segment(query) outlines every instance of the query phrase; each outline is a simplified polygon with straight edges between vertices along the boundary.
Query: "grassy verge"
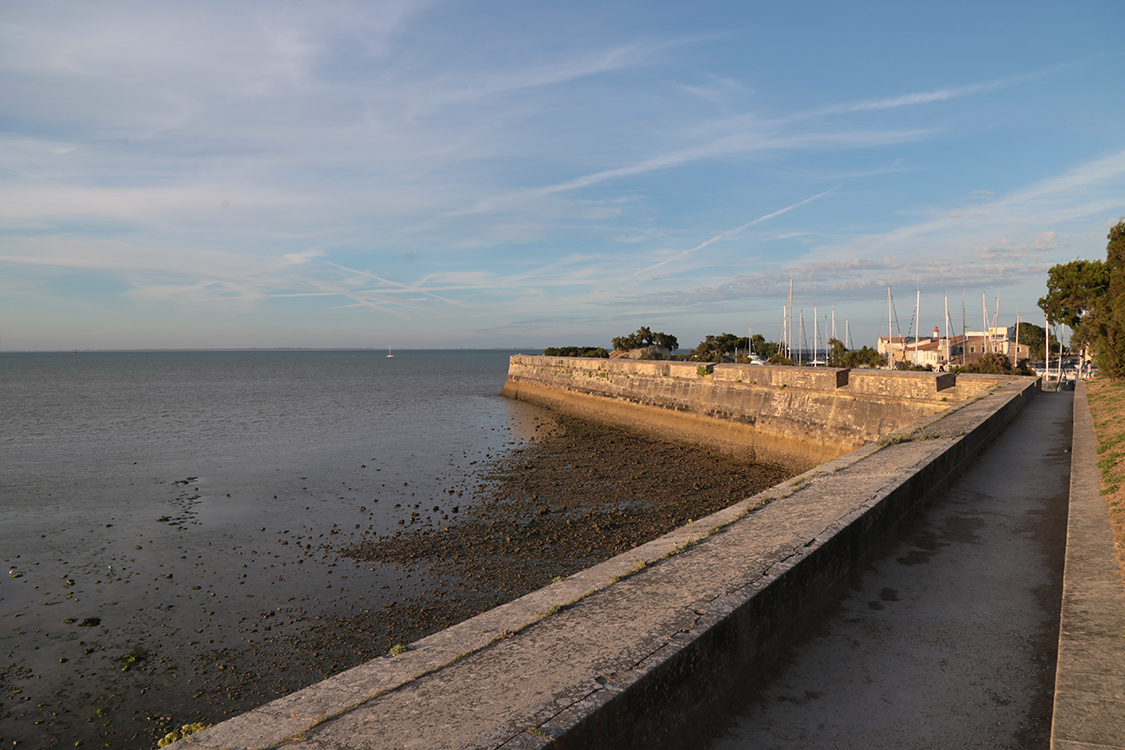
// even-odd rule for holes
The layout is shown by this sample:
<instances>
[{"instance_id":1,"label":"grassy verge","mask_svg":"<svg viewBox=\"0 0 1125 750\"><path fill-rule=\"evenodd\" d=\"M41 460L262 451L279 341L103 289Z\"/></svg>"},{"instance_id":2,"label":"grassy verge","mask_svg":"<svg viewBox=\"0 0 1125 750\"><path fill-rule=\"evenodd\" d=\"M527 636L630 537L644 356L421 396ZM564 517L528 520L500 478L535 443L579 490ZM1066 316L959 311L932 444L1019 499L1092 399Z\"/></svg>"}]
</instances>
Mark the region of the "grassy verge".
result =
<instances>
[{"instance_id":1,"label":"grassy verge","mask_svg":"<svg viewBox=\"0 0 1125 750\"><path fill-rule=\"evenodd\" d=\"M1125 382L1116 382L1100 379L1088 383L1087 395L1093 418L1097 441L1097 461L1101 477L1101 494L1106 500L1115 540L1115 553L1125 579Z\"/></svg>"}]
</instances>

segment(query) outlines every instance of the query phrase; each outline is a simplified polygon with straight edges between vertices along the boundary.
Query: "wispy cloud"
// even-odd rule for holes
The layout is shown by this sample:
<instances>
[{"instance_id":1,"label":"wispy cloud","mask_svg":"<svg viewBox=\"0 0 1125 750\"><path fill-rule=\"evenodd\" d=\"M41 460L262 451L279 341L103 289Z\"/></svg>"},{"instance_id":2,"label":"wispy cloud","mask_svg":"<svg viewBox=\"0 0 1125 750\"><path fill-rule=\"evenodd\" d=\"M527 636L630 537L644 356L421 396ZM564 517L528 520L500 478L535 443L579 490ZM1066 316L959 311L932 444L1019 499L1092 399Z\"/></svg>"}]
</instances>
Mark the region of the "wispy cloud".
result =
<instances>
[{"instance_id":1,"label":"wispy cloud","mask_svg":"<svg viewBox=\"0 0 1125 750\"><path fill-rule=\"evenodd\" d=\"M637 271L621 280L625 282L650 273L666 265L683 259L715 243L733 238L753 226L791 211L827 195L835 190L840 186L836 186L810 197L752 220L738 227L720 233L691 248L678 252L659 262Z\"/></svg>"},{"instance_id":2,"label":"wispy cloud","mask_svg":"<svg viewBox=\"0 0 1125 750\"><path fill-rule=\"evenodd\" d=\"M968 66L919 67L882 76L841 40L813 50L785 42L749 44L739 28L762 28L764 11L750 4L728 19L670 6L639 16L640 7L585 4L566 9L404 0L277 5L265 2L165 4L56 2L0 5L0 283L48 310L79 294L87 304L183 305L227 323L248 310L281 310L297 299L350 321L391 319L402 330L521 331L679 313L702 321L712 308L767 300L791 273L808 287L861 298L880 285L922 276L934 284L981 277L1023 280L1093 235L1125 204L1125 150L1112 140L1104 94L1073 97L1065 120L1016 131L987 106L1001 93L1012 121L1051 115L1042 105L1062 82L1085 86L1100 72L1069 48L1035 62L985 54ZM772 35L796 34L802 23L780 6ZM1005 140L1021 142L1020 169L1006 165Z\"/></svg>"}]
</instances>

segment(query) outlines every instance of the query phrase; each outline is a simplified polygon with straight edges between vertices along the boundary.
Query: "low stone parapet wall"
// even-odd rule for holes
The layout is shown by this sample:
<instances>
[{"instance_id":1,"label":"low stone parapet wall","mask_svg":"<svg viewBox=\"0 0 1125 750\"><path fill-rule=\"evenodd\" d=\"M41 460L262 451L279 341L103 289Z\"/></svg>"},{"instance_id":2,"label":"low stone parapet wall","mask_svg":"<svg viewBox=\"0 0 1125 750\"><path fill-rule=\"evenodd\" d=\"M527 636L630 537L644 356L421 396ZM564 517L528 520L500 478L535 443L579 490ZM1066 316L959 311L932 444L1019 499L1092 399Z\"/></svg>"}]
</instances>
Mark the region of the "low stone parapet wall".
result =
<instances>
[{"instance_id":1,"label":"low stone parapet wall","mask_svg":"<svg viewBox=\"0 0 1125 750\"><path fill-rule=\"evenodd\" d=\"M1008 380L992 376L967 377L941 373L652 361L573 358L513 355L502 395L620 425L667 439L702 445L742 459L802 471L904 428Z\"/></svg>"},{"instance_id":2,"label":"low stone parapet wall","mask_svg":"<svg viewBox=\"0 0 1125 750\"><path fill-rule=\"evenodd\" d=\"M917 422L885 444L870 444L621 555L411 645L407 653L379 658L217 726L174 745L205 750L429 748L676 748L690 746L751 681L767 671L781 648L793 641L813 617L847 588L872 551L883 545L916 506L945 484L1001 431L1038 389L1034 379L1001 382L984 395Z\"/></svg>"}]
</instances>

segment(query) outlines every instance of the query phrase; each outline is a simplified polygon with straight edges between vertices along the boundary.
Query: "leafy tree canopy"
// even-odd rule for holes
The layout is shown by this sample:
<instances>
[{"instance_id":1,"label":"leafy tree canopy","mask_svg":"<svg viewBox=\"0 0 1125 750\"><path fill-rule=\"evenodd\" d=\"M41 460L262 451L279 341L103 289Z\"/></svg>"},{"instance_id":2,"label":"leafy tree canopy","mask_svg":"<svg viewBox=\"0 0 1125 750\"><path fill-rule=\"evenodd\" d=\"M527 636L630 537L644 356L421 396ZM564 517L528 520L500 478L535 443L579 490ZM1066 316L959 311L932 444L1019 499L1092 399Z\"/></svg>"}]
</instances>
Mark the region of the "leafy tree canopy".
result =
<instances>
[{"instance_id":1,"label":"leafy tree canopy","mask_svg":"<svg viewBox=\"0 0 1125 750\"><path fill-rule=\"evenodd\" d=\"M828 364L832 367L845 367L849 368L870 367L880 367L886 365L886 359L875 350L865 345L859 350L849 351L842 342L835 338L830 338L828 342L829 347L828 358Z\"/></svg>"},{"instance_id":2,"label":"leafy tree canopy","mask_svg":"<svg viewBox=\"0 0 1125 750\"><path fill-rule=\"evenodd\" d=\"M1109 269L1100 260L1090 261L1081 259L1053 266L1048 273L1048 293L1038 303L1051 322L1064 324L1075 330L1079 327L1083 316L1094 310L1108 289L1109 283Z\"/></svg>"},{"instance_id":3,"label":"leafy tree canopy","mask_svg":"<svg viewBox=\"0 0 1125 750\"><path fill-rule=\"evenodd\" d=\"M544 356L576 357L609 358L609 353L604 347L586 347L569 346L565 347L549 347L544 350Z\"/></svg>"},{"instance_id":4,"label":"leafy tree canopy","mask_svg":"<svg viewBox=\"0 0 1125 750\"><path fill-rule=\"evenodd\" d=\"M1017 338L1020 344L1028 346L1030 358L1034 360L1045 360L1045 328L1021 320L1018 325ZM1052 332L1051 339L1051 346L1052 352L1056 352L1060 349L1060 345Z\"/></svg>"},{"instance_id":5,"label":"leafy tree canopy","mask_svg":"<svg viewBox=\"0 0 1125 750\"><path fill-rule=\"evenodd\" d=\"M879 354L877 350L865 345L860 349L847 352L844 357L844 366L849 368L866 367L873 368L878 367L882 367L886 365L886 359L883 355Z\"/></svg>"},{"instance_id":6,"label":"leafy tree canopy","mask_svg":"<svg viewBox=\"0 0 1125 750\"><path fill-rule=\"evenodd\" d=\"M1050 321L1068 325L1073 331L1071 345L1092 347L1095 362L1104 375L1116 379L1125 377L1125 218L1109 230L1106 261L1077 260L1054 266L1048 271L1048 294L1038 301Z\"/></svg>"},{"instance_id":7,"label":"leafy tree canopy","mask_svg":"<svg viewBox=\"0 0 1125 750\"><path fill-rule=\"evenodd\" d=\"M615 350L623 350L627 351L652 346L659 346L674 352L678 347L677 337L661 332L653 332L647 327L641 327L634 334L612 338L612 344Z\"/></svg>"},{"instance_id":8,"label":"leafy tree canopy","mask_svg":"<svg viewBox=\"0 0 1125 750\"><path fill-rule=\"evenodd\" d=\"M971 364L952 368L951 372L1006 375L1010 374L1023 375L1033 375L1034 373L1029 366L1026 358L1019 361L1018 365L1014 369L1008 356L999 352L990 352L985 354L978 360Z\"/></svg>"},{"instance_id":9,"label":"leafy tree canopy","mask_svg":"<svg viewBox=\"0 0 1125 750\"><path fill-rule=\"evenodd\" d=\"M779 352L779 345L774 342L769 342L761 334L756 334L751 337L738 337L730 333L722 333L718 335L709 335L695 348L690 353L689 358L694 361L723 362L726 355L736 354L738 362L748 362L751 351L764 360L770 360Z\"/></svg>"},{"instance_id":10,"label":"leafy tree canopy","mask_svg":"<svg viewBox=\"0 0 1125 750\"><path fill-rule=\"evenodd\" d=\"M845 367L845 358L848 353L845 344L835 337L829 339L828 364L831 367Z\"/></svg>"},{"instance_id":11,"label":"leafy tree canopy","mask_svg":"<svg viewBox=\"0 0 1125 750\"><path fill-rule=\"evenodd\" d=\"M1109 271L1108 291L1103 304L1096 314L1099 319L1094 346L1096 361L1102 373L1113 379L1125 378L1125 219L1109 230L1106 265Z\"/></svg>"},{"instance_id":12,"label":"leafy tree canopy","mask_svg":"<svg viewBox=\"0 0 1125 750\"><path fill-rule=\"evenodd\" d=\"M748 337L738 337L730 333L722 333L717 336L709 334L696 348L691 351L691 360L696 361L703 361L722 362L724 354L732 354L738 349L746 350L750 346Z\"/></svg>"},{"instance_id":13,"label":"leafy tree canopy","mask_svg":"<svg viewBox=\"0 0 1125 750\"><path fill-rule=\"evenodd\" d=\"M1091 343L1098 338L1098 327L1104 316L1099 315L1099 309L1106 304L1110 278L1110 267L1098 260L1090 261L1081 259L1051 267L1048 274L1048 294L1039 300L1039 305L1052 323L1062 323L1072 329L1071 346L1078 347Z\"/></svg>"}]
</instances>

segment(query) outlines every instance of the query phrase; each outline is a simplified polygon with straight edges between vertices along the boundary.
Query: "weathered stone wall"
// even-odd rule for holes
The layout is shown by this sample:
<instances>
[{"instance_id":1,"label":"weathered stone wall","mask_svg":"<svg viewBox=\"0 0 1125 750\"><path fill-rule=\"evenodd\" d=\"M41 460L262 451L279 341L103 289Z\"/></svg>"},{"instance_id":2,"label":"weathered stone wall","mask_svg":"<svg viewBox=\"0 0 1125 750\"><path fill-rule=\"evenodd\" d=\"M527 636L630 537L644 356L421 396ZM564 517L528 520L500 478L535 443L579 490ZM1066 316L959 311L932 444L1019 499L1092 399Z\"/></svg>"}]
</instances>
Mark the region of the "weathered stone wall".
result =
<instances>
[{"instance_id":1,"label":"weathered stone wall","mask_svg":"<svg viewBox=\"0 0 1125 750\"><path fill-rule=\"evenodd\" d=\"M649 433L662 438L698 444L744 459L801 472L915 423L1000 383L996 377L967 378L949 373L906 372L657 361L616 360L513 355L502 395Z\"/></svg>"}]
</instances>

